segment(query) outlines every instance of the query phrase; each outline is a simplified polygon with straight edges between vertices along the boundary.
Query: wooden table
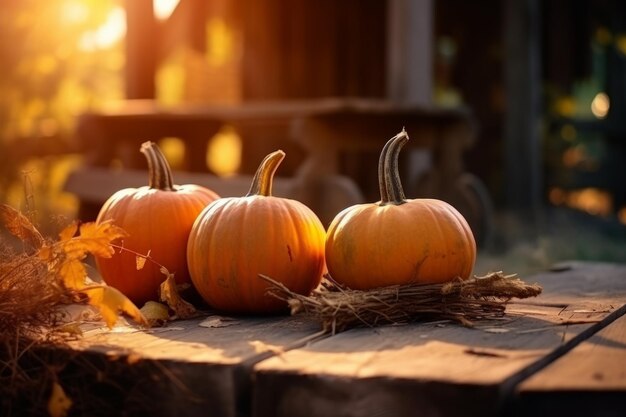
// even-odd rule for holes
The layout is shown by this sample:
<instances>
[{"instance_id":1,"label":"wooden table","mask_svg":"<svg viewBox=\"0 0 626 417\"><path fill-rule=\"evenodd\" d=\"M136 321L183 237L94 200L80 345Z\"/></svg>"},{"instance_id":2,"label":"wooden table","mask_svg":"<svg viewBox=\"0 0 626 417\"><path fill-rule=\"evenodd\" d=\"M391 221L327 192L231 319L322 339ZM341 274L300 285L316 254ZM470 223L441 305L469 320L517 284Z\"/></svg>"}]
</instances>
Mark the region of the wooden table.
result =
<instances>
[{"instance_id":1,"label":"wooden table","mask_svg":"<svg viewBox=\"0 0 626 417\"><path fill-rule=\"evenodd\" d=\"M626 402L626 265L571 262L524 280L541 284L545 290L540 297L509 304L504 320L477 323L473 329L446 322L354 329L332 336L320 334L318 325L296 317L240 317L231 321L213 316L213 328L199 327L201 319L174 322L162 329L140 330L131 326L121 326L109 331L99 326L86 331L83 339L74 343L58 380L74 400L76 415L287 416L291 417L338 416L540 416L544 415L593 416L624 416Z\"/></svg>"}]
</instances>

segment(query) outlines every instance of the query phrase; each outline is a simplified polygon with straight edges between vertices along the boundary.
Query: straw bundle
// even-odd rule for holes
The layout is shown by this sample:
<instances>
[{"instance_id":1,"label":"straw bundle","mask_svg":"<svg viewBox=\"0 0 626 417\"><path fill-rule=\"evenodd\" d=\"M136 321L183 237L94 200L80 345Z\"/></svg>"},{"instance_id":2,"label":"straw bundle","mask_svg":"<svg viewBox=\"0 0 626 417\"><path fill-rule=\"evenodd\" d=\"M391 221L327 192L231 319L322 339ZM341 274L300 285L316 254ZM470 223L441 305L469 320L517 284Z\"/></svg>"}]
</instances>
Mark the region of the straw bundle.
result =
<instances>
[{"instance_id":1,"label":"straw bundle","mask_svg":"<svg viewBox=\"0 0 626 417\"><path fill-rule=\"evenodd\" d=\"M444 319L456 321L466 326L471 326L473 321L501 317L505 314L506 304L511 298L525 298L537 296L543 289L537 284L528 285L514 275L505 275L501 271L465 280L457 279L444 284L413 284L392 286L364 291L360 291L343 288L326 275L321 286L308 296L296 294L280 283L266 276L260 276L270 283L269 294L287 302L293 314L302 314L313 318L321 323L324 330L334 333L358 326L375 326L383 324L397 324L420 320L437 320Z\"/></svg>"}]
</instances>

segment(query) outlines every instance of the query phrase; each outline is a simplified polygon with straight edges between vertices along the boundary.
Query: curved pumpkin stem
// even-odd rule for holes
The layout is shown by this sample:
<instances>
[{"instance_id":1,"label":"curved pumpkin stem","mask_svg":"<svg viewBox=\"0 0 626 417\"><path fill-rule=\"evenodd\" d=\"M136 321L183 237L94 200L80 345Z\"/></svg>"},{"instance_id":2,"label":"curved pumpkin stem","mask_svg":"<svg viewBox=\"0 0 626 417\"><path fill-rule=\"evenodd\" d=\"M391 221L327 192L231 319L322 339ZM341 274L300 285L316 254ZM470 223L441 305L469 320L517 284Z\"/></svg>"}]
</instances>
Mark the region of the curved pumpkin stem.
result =
<instances>
[{"instance_id":1,"label":"curved pumpkin stem","mask_svg":"<svg viewBox=\"0 0 626 417\"><path fill-rule=\"evenodd\" d=\"M390 204L399 205L406 202L405 195L401 184L398 166L398 161L400 150L409 139L408 135L404 128L401 132L389 140L384 146L379 159L378 177L381 196L380 206Z\"/></svg>"},{"instance_id":2,"label":"curved pumpkin stem","mask_svg":"<svg viewBox=\"0 0 626 417\"><path fill-rule=\"evenodd\" d=\"M154 142L149 141L142 144L140 150L146 157L148 163L149 175L149 187L155 189L166 191L176 191L174 185L170 166L161 150Z\"/></svg>"},{"instance_id":3,"label":"curved pumpkin stem","mask_svg":"<svg viewBox=\"0 0 626 417\"><path fill-rule=\"evenodd\" d=\"M259 166L253 178L251 186L247 196L261 195L262 196L272 196L272 188L274 175L276 170L284 158L286 153L282 150L278 150L265 157Z\"/></svg>"}]
</instances>

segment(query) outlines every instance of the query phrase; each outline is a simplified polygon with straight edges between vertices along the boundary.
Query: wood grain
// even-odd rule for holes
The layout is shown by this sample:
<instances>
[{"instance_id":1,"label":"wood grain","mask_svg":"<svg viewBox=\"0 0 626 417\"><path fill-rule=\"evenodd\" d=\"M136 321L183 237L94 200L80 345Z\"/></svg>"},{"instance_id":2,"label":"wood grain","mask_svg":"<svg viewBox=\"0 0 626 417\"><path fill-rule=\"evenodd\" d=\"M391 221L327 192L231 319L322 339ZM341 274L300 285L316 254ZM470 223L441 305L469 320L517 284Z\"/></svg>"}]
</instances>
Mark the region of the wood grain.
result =
<instances>
[{"instance_id":1,"label":"wood grain","mask_svg":"<svg viewBox=\"0 0 626 417\"><path fill-rule=\"evenodd\" d=\"M199 325L204 318L174 322L163 328L142 330L133 326L121 325L109 330L101 326L85 330L83 338L71 343L71 350L56 353L56 358L50 361L62 370L58 375L59 381L74 402L73 412L77 415L136 415L169 416L174 415L197 416L207 415L222 416L247 415L249 411L251 365L302 343L301 339L316 334L319 330L316 324L285 316L269 317L240 317L224 322L224 327L208 328Z\"/></svg>"},{"instance_id":2,"label":"wood grain","mask_svg":"<svg viewBox=\"0 0 626 417\"><path fill-rule=\"evenodd\" d=\"M571 351L525 381L519 386L517 403L515 408L519 415L548 415L553 409L571 416L579 415L584 416L623 416L626 409L626 316L621 316L587 340L578 345Z\"/></svg>"},{"instance_id":3,"label":"wood grain","mask_svg":"<svg viewBox=\"0 0 626 417\"><path fill-rule=\"evenodd\" d=\"M562 379L575 379L570 372L588 372L577 382L587 389L577 389L590 404L614 404L609 412L616 410L623 393L623 368L610 365L624 360L624 319L617 319L626 309L626 266L596 263L569 263L558 268L560 272L548 272L524 279L542 284L545 292L538 298L510 304L503 319L476 323L475 328L465 328L449 322L417 323L411 325L356 329L325 338L319 334L319 325L296 317L238 317L223 327L211 328L199 327L200 319L173 322L164 329L141 330L125 324L110 331L100 325L85 326L84 337L63 351L55 350L46 361L74 403L73 414L82 415L288 416L477 416L514 415L542 409L541 405L554 405L536 399L549 398L553 401L571 393L573 386L564 391L554 388ZM515 388L533 374L545 379L529 379L520 395L512 397ZM580 366L557 365L569 358ZM596 361L592 357L597 353L602 357Z\"/></svg>"},{"instance_id":4,"label":"wood grain","mask_svg":"<svg viewBox=\"0 0 626 417\"><path fill-rule=\"evenodd\" d=\"M626 303L626 267L603 264L586 264L572 263L565 271L541 274L527 281L544 284L545 294L529 303L510 305L506 320L481 323L472 329L446 323L427 324L352 330L289 352L256 365L253 407L256 416L363 416L378 415L411 416L420 409L420 415L471 416L486 416L499 414L512 387L537 369L562 354L585 338Z\"/></svg>"}]
</instances>

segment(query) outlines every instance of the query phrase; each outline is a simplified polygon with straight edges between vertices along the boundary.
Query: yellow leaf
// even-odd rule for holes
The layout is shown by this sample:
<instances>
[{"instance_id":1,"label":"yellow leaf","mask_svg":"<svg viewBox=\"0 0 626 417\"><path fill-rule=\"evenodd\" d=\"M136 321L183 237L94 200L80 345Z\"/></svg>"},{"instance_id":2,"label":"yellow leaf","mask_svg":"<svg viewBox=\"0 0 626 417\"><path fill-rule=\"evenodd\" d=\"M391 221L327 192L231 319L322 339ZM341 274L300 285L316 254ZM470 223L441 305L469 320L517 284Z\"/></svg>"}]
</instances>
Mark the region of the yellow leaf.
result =
<instances>
[{"instance_id":1,"label":"yellow leaf","mask_svg":"<svg viewBox=\"0 0 626 417\"><path fill-rule=\"evenodd\" d=\"M136 269L139 270L143 269L147 260L150 256L150 251L151 253L150 249L146 255L147 256L139 256L141 255L136 256Z\"/></svg>"},{"instance_id":2,"label":"yellow leaf","mask_svg":"<svg viewBox=\"0 0 626 417\"><path fill-rule=\"evenodd\" d=\"M99 309L103 319L109 328L113 327L117 321L118 314L121 312L127 315L140 324L148 328L149 324L146 319L137 307L124 295L118 290L109 286L94 286L81 289L88 297L88 302Z\"/></svg>"},{"instance_id":3,"label":"yellow leaf","mask_svg":"<svg viewBox=\"0 0 626 417\"><path fill-rule=\"evenodd\" d=\"M34 248L37 249L41 248L45 242L43 237L33 224L29 221L27 217L22 214L17 210L6 204L0 204L0 219L9 232Z\"/></svg>"},{"instance_id":4,"label":"yellow leaf","mask_svg":"<svg viewBox=\"0 0 626 417\"><path fill-rule=\"evenodd\" d=\"M52 391L50 397L48 401L48 412L51 417L66 417L72 405L72 400L66 395L64 390L58 382L54 382L52 387Z\"/></svg>"},{"instance_id":5,"label":"yellow leaf","mask_svg":"<svg viewBox=\"0 0 626 417\"><path fill-rule=\"evenodd\" d=\"M160 297L161 301L166 302L168 306L172 309L178 318L186 319L198 316L199 314L193 305L183 299L179 294L174 276L163 266L160 271L168 278L160 285Z\"/></svg>"},{"instance_id":6,"label":"yellow leaf","mask_svg":"<svg viewBox=\"0 0 626 417\"><path fill-rule=\"evenodd\" d=\"M66 259L59 268L58 273L65 287L69 289L79 290L85 287L85 280L87 276L87 272L85 266L81 261L74 259Z\"/></svg>"},{"instance_id":7,"label":"yellow leaf","mask_svg":"<svg viewBox=\"0 0 626 417\"><path fill-rule=\"evenodd\" d=\"M110 243L115 240L127 236L127 233L122 229L114 225L110 222L104 222L100 223L86 223L80 226L80 235L64 241L56 243L61 246L67 258L72 259L83 259L88 252L94 255L109 258L114 254L114 250Z\"/></svg>"},{"instance_id":8,"label":"yellow leaf","mask_svg":"<svg viewBox=\"0 0 626 417\"><path fill-rule=\"evenodd\" d=\"M59 234L59 241L66 241L74 237L77 231L79 226L77 222L72 222L72 223L63 229Z\"/></svg>"}]
</instances>

